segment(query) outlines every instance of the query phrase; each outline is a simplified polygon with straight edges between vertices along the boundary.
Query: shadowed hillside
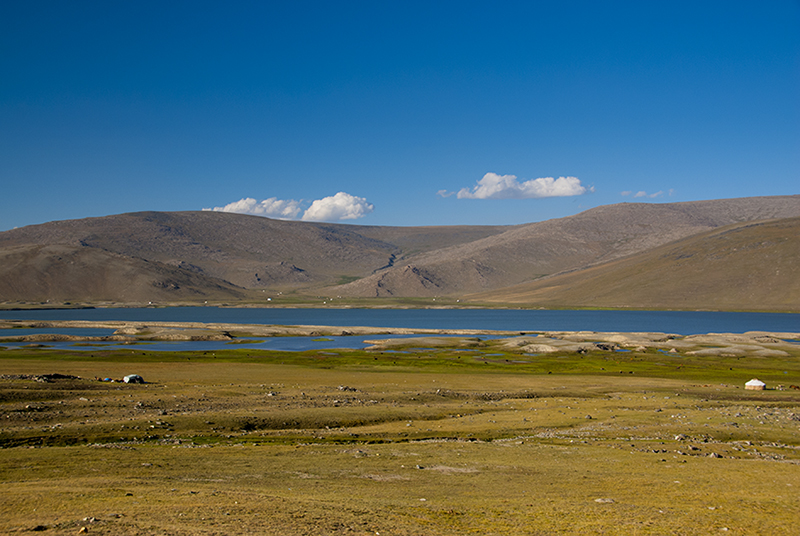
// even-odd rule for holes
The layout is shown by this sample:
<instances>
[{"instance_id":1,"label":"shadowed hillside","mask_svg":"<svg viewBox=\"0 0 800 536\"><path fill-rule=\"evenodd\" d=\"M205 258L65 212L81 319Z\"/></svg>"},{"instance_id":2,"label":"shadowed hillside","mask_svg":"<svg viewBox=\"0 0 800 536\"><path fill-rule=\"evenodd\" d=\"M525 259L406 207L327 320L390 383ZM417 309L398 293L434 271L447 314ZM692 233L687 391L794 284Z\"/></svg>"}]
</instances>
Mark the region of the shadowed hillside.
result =
<instances>
[{"instance_id":1,"label":"shadowed hillside","mask_svg":"<svg viewBox=\"0 0 800 536\"><path fill-rule=\"evenodd\" d=\"M170 213L146 212L47 223L0 233L0 248L23 245L46 245L57 244L101 250L163 263L191 272L222 279L240 287L281 289L314 287L362 277L390 264L405 251L420 251L482 238L508 228L493 226L464 226L407 228L373 227L274 220L257 216L205 211Z\"/></svg>"},{"instance_id":2,"label":"shadowed hillside","mask_svg":"<svg viewBox=\"0 0 800 536\"><path fill-rule=\"evenodd\" d=\"M585 269L469 297L474 302L535 305L539 306L668 308L691 309L697 308L800 311L800 217L751 224L738 224L693 236L628 257Z\"/></svg>"},{"instance_id":3,"label":"shadowed hillside","mask_svg":"<svg viewBox=\"0 0 800 536\"><path fill-rule=\"evenodd\" d=\"M0 295L6 301L69 302L103 301L134 302L175 302L209 300L238 300L244 297L244 290L224 281L159 263L120 255L99 249L64 245L31 245L0 248Z\"/></svg>"}]
</instances>

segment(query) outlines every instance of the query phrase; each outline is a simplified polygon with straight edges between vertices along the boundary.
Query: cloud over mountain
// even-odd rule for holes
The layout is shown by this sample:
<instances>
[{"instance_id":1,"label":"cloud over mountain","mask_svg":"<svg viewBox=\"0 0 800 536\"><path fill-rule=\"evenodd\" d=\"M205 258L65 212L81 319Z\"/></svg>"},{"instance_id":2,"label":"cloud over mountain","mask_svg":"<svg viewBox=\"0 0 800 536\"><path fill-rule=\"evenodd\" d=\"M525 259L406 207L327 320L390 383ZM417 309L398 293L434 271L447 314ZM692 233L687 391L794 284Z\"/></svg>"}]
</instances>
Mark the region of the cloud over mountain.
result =
<instances>
[{"instance_id":1,"label":"cloud over mountain","mask_svg":"<svg viewBox=\"0 0 800 536\"><path fill-rule=\"evenodd\" d=\"M300 219L307 221L330 221L358 219L374 211L374 206L365 199L342 192L336 193L338 194L313 201ZM221 207L208 208L202 209L206 211L229 212L263 216L277 219L296 220L302 210L302 201L290 200L283 200L273 197L261 201L251 198L244 198Z\"/></svg>"},{"instance_id":2,"label":"cloud over mountain","mask_svg":"<svg viewBox=\"0 0 800 536\"><path fill-rule=\"evenodd\" d=\"M464 188L457 193L457 198L462 199L519 199L572 196L581 195L590 190L582 186L580 180L575 177L560 177L556 179L552 177L540 178L519 182L516 175L499 175L491 172L485 174L472 189Z\"/></svg>"},{"instance_id":3,"label":"cloud over mountain","mask_svg":"<svg viewBox=\"0 0 800 536\"><path fill-rule=\"evenodd\" d=\"M251 198L244 198L238 201L230 203L222 207L215 207L212 211L258 215L280 219L295 219L300 212L300 202L293 200L281 200L273 197L261 201Z\"/></svg>"},{"instance_id":4,"label":"cloud over mountain","mask_svg":"<svg viewBox=\"0 0 800 536\"><path fill-rule=\"evenodd\" d=\"M353 196L344 192L338 192L337 194L314 201L311 205L305 212L302 219L306 221L324 221L357 219L362 217L374 210L374 205L370 203L364 198Z\"/></svg>"},{"instance_id":5,"label":"cloud over mountain","mask_svg":"<svg viewBox=\"0 0 800 536\"><path fill-rule=\"evenodd\" d=\"M640 191L634 192L629 190L621 192L621 196L631 196L634 198L658 198L664 196L665 193L662 189L654 193L649 193L645 191ZM674 192L674 189L669 189L666 195L672 196Z\"/></svg>"}]
</instances>

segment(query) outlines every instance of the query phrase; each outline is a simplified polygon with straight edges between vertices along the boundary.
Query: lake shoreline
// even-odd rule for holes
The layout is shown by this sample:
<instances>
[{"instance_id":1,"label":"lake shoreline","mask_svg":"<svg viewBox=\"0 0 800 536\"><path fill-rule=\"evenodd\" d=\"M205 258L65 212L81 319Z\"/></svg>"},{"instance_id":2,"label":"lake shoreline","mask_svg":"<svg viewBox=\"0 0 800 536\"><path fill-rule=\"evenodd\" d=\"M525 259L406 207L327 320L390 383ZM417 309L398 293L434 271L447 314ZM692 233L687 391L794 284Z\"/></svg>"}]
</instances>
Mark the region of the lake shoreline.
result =
<instances>
[{"instance_id":1,"label":"lake shoreline","mask_svg":"<svg viewBox=\"0 0 800 536\"><path fill-rule=\"evenodd\" d=\"M62 305L22 304L0 304L0 312L19 311L67 311L90 310L116 310L147 309L152 310L183 308L204 309L209 308L222 309L279 310L284 309L295 310L323 309L332 311L341 310L463 310L490 311L567 311L654 312L658 311L677 312L746 313L791 314L800 315L800 311L793 309L727 309L705 308L669 308L643 307L551 306L547 307L532 305L458 303L451 301L443 304L378 302L338 305L340 304L303 302L295 303L241 303L237 304L225 303L203 304L190 302L186 303L165 303L161 304L127 303L95 304L89 303Z\"/></svg>"},{"instance_id":2,"label":"lake shoreline","mask_svg":"<svg viewBox=\"0 0 800 536\"><path fill-rule=\"evenodd\" d=\"M131 344L149 342L218 342L230 344L247 344L253 338L306 337L344 337L385 336L389 338L365 340L368 350L378 351L414 346L432 347L482 344L489 342L503 345L507 350L525 353L584 353L590 351L644 351L654 349L675 354L733 356L787 357L796 351L800 332L751 331L743 333L714 333L686 335L658 332L616 332L545 330L535 331L391 328L360 326L281 325L185 322L95 321L0 321L0 329L14 330L37 329L115 329L114 334L106 336L90 336L78 334L54 333L24 334L0 337L0 343L37 343L60 342L114 343Z\"/></svg>"},{"instance_id":3,"label":"lake shoreline","mask_svg":"<svg viewBox=\"0 0 800 536\"><path fill-rule=\"evenodd\" d=\"M800 332L800 316L795 314L761 313L646 311L463 309L430 309L228 308L207 307L134 308L111 309L101 308L0 311L0 322L27 322L29 327L70 326L74 328L99 327L115 330L137 325L176 329L205 328L213 326L220 330L241 330L245 327L266 336L340 335L344 332L369 335L379 334L446 333L465 335L497 334L502 335L554 331L585 331L606 333L655 332L686 335L716 333L743 333L750 331L786 333ZM91 335L108 335L112 333L94 333ZM273 326L266 332L264 326Z\"/></svg>"}]
</instances>

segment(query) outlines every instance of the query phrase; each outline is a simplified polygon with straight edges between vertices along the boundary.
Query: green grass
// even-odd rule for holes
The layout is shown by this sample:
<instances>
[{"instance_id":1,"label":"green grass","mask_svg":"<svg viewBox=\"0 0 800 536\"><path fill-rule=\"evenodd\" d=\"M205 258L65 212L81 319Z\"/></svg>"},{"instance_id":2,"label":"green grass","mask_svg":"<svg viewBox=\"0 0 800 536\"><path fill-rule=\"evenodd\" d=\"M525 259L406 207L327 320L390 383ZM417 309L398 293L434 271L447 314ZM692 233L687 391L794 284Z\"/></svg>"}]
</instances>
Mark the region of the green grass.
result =
<instances>
[{"instance_id":1,"label":"green grass","mask_svg":"<svg viewBox=\"0 0 800 536\"><path fill-rule=\"evenodd\" d=\"M359 276L354 276L340 275L336 283L336 285L342 285L350 283L358 280L362 278Z\"/></svg>"},{"instance_id":2,"label":"green grass","mask_svg":"<svg viewBox=\"0 0 800 536\"><path fill-rule=\"evenodd\" d=\"M399 370L472 374L477 373L551 374L557 375L638 376L654 378L679 378L691 381L742 384L754 376L769 382L785 383L800 376L800 361L797 356L779 357L741 357L691 356L683 354L664 354L652 349L642 352L618 352L596 351L583 354L560 352L531 356L509 351L492 341L486 341L481 349L457 348L436 348L421 350L410 347L397 347L399 351L330 350L298 352L235 348L196 352L148 351L140 348L86 350L70 352L49 348L34 348L8 349L0 353L0 360L25 358L32 361L127 362L139 363L156 362L252 363L293 365L312 368L344 368L360 370L394 371Z\"/></svg>"}]
</instances>

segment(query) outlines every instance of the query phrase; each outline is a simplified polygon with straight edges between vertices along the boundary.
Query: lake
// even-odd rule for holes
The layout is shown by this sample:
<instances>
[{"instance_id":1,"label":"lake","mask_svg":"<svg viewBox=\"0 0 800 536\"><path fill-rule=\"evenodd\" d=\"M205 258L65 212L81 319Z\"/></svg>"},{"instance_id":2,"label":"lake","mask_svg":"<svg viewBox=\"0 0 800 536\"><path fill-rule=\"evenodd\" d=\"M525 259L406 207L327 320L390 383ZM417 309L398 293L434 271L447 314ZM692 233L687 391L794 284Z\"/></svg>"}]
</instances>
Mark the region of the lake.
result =
<instances>
[{"instance_id":1,"label":"lake","mask_svg":"<svg viewBox=\"0 0 800 536\"><path fill-rule=\"evenodd\" d=\"M426 309L236 308L199 307L172 307L168 308L109 308L54 310L0 310L0 319L33 320L86 320L90 321L187 322L255 324L390 327L398 328L475 329L521 331L552 331L646 332L651 331L688 335L702 333L742 333L748 331L800 332L800 314L772 313L676 311L522 310L498 309Z\"/></svg>"}]
</instances>

